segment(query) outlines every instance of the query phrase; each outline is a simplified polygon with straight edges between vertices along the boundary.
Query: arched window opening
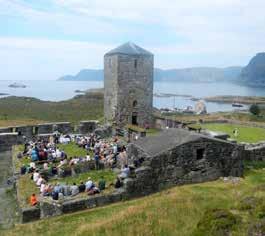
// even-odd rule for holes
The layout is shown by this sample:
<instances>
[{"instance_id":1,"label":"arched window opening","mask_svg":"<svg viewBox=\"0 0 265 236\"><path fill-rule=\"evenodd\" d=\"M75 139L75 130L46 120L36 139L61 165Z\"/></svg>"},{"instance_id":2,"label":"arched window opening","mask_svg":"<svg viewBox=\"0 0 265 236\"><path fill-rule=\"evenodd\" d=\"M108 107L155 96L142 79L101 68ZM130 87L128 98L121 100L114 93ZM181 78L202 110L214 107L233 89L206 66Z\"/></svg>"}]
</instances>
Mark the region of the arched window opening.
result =
<instances>
[{"instance_id":1,"label":"arched window opening","mask_svg":"<svg viewBox=\"0 0 265 236\"><path fill-rule=\"evenodd\" d=\"M133 102L133 107L135 108L137 105L137 101L135 99Z\"/></svg>"}]
</instances>

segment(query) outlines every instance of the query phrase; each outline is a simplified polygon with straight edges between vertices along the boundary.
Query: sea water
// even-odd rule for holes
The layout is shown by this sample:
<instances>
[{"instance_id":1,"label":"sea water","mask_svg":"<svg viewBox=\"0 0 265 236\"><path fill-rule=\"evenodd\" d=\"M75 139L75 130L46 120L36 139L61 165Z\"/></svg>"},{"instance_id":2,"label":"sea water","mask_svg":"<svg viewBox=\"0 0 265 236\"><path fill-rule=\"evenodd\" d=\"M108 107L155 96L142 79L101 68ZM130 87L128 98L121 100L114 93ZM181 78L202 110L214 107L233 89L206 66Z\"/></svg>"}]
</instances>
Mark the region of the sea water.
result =
<instances>
[{"instance_id":1,"label":"sea water","mask_svg":"<svg viewBox=\"0 0 265 236\"><path fill-rule=\"evenodd\" d=\"M93 88L103 88L103 81L54 81L50 80L42 81L35 80L29 81L10 81L0 80L0 93L6 93L15 96L21 96L34 97L42 100L51 101L60 101L72 98L76 95L75 90L85 90ZM265 87L252 87L229 83L207 83L165 82L154 82L154 93L167 93L183 95L188 95L196 98L200 98L214 96L230 95L237 96L265 96ZM154 97L154 106L158 108L172 108L176 107L182 109L186 108L188 106L194 106L196 102L192 101L189 97L183 96L179 96L175 97ZM208 112L226 111L230 111L234 110L231 104L206 102ZM11 88L7 86L15 82L18 82L26 85L26 88Z\"/></svg>"}]
</instances>

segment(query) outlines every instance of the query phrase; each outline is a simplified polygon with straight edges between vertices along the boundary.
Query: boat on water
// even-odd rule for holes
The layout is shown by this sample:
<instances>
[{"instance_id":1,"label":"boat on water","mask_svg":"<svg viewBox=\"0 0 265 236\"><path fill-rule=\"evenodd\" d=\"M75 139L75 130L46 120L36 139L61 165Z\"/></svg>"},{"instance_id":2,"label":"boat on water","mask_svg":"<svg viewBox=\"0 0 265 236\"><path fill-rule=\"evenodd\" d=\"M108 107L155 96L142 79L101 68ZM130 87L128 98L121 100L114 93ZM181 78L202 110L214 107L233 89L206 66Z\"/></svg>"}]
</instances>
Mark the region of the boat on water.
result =
<instances>
[{"instance_id":1,"label":"boat on water","mask_svg":"<svg viewBox=\"0 0 265 236\"><path fill-rule=\"evenodd\" d=\"M237 102L231 104L233 105L231 106L236 107L243 107L243 105L239 103L235 103Z\"/></svg>"},{"instance_id":2,"label":"boat on water","mask_svg":"<svg viewBox=\"0 0 265 236\"><path fill-rule=\"evenodd\" d=\"M13 88L26 88L27 86L23 84L15 82L15 83L10 84L8 87Z\"/></svg>"}]
</instances>

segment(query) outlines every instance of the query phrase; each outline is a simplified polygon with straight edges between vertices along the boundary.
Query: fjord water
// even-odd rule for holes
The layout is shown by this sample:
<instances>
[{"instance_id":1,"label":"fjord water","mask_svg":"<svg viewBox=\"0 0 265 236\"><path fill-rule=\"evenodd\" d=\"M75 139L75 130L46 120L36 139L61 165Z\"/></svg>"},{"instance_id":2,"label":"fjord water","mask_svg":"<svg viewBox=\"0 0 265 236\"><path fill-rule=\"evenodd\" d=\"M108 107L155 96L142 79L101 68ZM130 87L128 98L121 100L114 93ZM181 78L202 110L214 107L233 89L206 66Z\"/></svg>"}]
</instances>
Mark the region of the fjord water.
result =
<instances>
[{"instance_id":1,"label":"fjord water","mask_svg":"<svg viewBox=\"0 0 265 236\"><path fill-rule=\"evenodd\" d=\"M84 90L94 88L103 88L103 81L53 81L49 80L45 81L19 81L19 83L25 84L27 88L9 88L8 85L16 81L8 81L0 80L0 93L7 93L16 96L23 96L34 97L42 100L55 101L62 101L71 98L76 95L75 90ZM265 96L265 87L252 87L229 83L199 83L191 82L193 83L181 82L154 82L154 93L169 93L183 95L189 95L198 98L221 95L246 96ZM180 108L184 108L190 105L194 106L195 102L191 101L188 97L179 96L174 98L172 97L154 97L154 106L158 108L166 107L171 108L175 107ZM234 109L231 104L215 103L206 103L208 112L225 111L230 111Z\"/></svg>"}]
</instances>

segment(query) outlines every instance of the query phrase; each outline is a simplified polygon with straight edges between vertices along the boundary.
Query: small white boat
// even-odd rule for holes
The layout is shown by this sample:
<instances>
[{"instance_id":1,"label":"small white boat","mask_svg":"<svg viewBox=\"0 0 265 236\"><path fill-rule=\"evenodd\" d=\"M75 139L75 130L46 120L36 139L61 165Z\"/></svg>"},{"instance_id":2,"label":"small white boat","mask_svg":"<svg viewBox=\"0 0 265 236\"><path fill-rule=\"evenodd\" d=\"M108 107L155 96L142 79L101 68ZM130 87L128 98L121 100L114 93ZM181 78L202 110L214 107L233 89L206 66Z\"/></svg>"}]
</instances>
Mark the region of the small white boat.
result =
<instances>
[{"instance_id":1,"label":"small white boat","mask_svg":"<svg viewBox=\"0 0 265 236\"><path fill-rule=\"evenodd\" d=\"M19 83L15 82L15 83L9 85L8 87L13 88L26 88L26 85Z\"/></svg>"},{"instance_id":2,"label":"small white boat","mask_svg":"<svg viewBox=\"0 0 265 236\"><path fill-rule=\"evenodd\" d=\"M239 103L232 103L232 106L235 107L243 107L243 105Z\"/></svg>"}]
</instances>

